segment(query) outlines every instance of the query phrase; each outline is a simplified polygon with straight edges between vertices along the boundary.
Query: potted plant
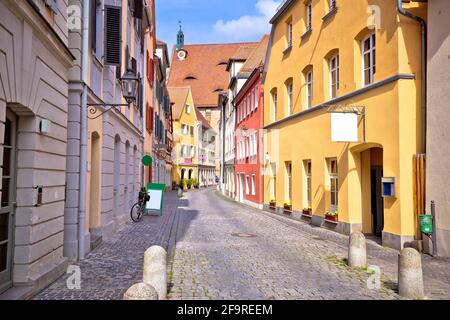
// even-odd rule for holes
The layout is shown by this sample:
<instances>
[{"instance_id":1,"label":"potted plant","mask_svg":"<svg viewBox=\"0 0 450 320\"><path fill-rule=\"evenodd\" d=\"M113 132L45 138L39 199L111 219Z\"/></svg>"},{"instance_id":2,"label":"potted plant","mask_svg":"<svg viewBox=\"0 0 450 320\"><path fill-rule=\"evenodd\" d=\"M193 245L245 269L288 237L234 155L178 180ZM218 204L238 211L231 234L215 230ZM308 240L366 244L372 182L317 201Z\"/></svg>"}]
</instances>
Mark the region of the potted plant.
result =
<instances>
[{"instance_id":1,"label":"potted plant","mask_svg":"<svg viewBox=\"0 0 450 320\"><path fill-rule=\"evenodd\" d=\"M329 221L336 222L338 222L338 212L337 210L335 211L327 212L325 215L325 219Z\"/></svg>"},{"instance_id":2,"label":"potted plant","mask_svg":"<svg viewBox=\"0 0 450 320\"><path fill-rule=\"evenodd\" d=\"M308 207L303 209L303 214L305 215L312 216L312 207Z\"/></svg>"},{"instance_id":3,"label":"potted plant","mask_svg":"<svg viewBox=\"0 0 450 320\"><path fill-rule=\"evenodd\" d=\"M270 201L269 205L271 209L276 209L276 201L277 200L274 199L270 200Z\"/></svg>"},{"instance_id":4,"label":"potted plant","mask_svg":"<svg viewBox=\"0 0 450 320\"><path fill-rule=\"evenodd\" d=\"M292 204L291 204L287 202L285 203L284 204L284 211L290 213L292 212Z\"/></svg>"}]
</instances>

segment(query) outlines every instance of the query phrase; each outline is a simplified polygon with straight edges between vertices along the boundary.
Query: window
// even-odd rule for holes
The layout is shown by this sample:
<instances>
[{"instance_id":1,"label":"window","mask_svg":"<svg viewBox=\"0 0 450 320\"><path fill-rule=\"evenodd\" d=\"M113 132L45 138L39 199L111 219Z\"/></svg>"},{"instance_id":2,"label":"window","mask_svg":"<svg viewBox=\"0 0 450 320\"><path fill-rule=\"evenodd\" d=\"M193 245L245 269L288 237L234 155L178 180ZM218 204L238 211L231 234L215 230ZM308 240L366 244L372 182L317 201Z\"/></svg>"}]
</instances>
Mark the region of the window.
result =
<instances>
[{"instance_id":1,"label":"window","mask_svg":"<svg viewBox=\"0 0 450 320\"><path fill-rule=\"evenodd\" d=\"M251 184L252 189L250 190L252 190L251 194L254 195L256 195L256 179L255 175L252 175L252 186Z\"/></svg>"},{"instance_id":2,"label":"window","mask_svg":"<svg viewBox=\"0 0 450 320\"><path fill-rule=\"evenodd\" d=\"M309 1L307 5L306 6L306 30L307 32L311 30L312 28L312 1Z\"/></svg>"},{"instance_id":3,"label":"window","mask_svg":"<svg viewBox=\"0 0 450 320\"><path fill-rule=\"evenodd\" d=\"M310 160L304 162L305 172L305 177L306 197L306 203L308 207L312 207L312 165Z\"/></svg>"},{"instance_id":4,"label":"window","mask_svg":"<svg viewBox=\"0 0 450 320\"><path fill-rule=\"evenodd\" d=\"M339 55L336 55L330 59L330 82L331 88L330 92L331 96L332 99L337 97L338 96L339 86Z\"/></svg>"},{"instance_id":5,"label":"window","mask_svg":"<svg viewBox=\"0 0 450 320\"><path fill-rule=\"evenodd\" d=\"M190 105L186 105L186 113L189 114L190 114Z\"/></svg>"},{"instance_id":6,"label":"window","mask_svg":"<svg viewBox=\"0 0 450 320\"><path fill-rule=\"evenodd\" d=\"M277 97L277 93L275 90L272 94L272 98L273 110L274 114L273 112L273 121L277 121L277 104L278 100Z\"/></svg>"},{"instance_id":7,"label":"window","mask_svg":"<svg viewBox=\"0 0 450 320\"><path fill-rule=\"evenodd\" d=\"M376 72L376 49L375 34L371 34L371 35L364 39L362 43L363 63L363 86L366 86L374 82L374 75Z\"/></svg>"},{"instance_id":8,"label":"window","mask_svg":"<svg viewBox=\"0 0 450 320\"><path fill-rule=\"evenodd\" d=\"M194 127L191 126L190 129L190 136L194 136Z\"/></svg>"},{"instance_id":9,"label":"window","mask_svg":"<svg viewBox=\"0 0 450 320\"><path fill-rule=\"evenodd\" d=\"M255 100L255 111L258 108L259 104L258 88L256 86L254 90Z\"/></svg>"},{"instance_id":10,"label":"window","mask_svg":"<svg viewBox=\"0 0 450 320\"><path fill-rule=\"evenodd\" d=\"M293 85L291 80L286 86L287 94L287 100L288 116L292 115L293 111Z\"/></svg>"},{"instance_id":11,"label":"window","mask_svg":"<svg viewBox=\"0 0 450 320\"><path fill-rule=\"evenodd\" d=\"M248 195L250 194L250 190L249 186L250 182L249 180L249 176L247 174L246 179L246 194Z\"/></svg>"},{"instance_id":12,"label":"window","mask_svg":"<svg viewBox=\"0 0 450 320\"><path fill-rule=\"evenodd\" d=\"M187 125L183 124L181 126L182 133L183 135L187 135L188 133Z\"/></svg>"},{"instance_id":13,"label":"window","mask_svg":"<svg viewBox=\"0 0 450 320\"><path fill-rule=\"evenodd\" d=\"M329 161L329 165L330 187L330 210L333 211L337 210L338 206L338 167L337 160L335 159L330 159Z\"/></svg>"},{"instance_id":14,"label":"window","mask_svg":"<svg viewBox=\"0 0 450 320\"><path fill-rule=\"evenodd\" d=\"M293 28L292 21L289 21L287 24L287 48L293 47L292 46L293 32Z\"/></svg>"},{"instance_id":15,"label":"window","mask_svg":"<svg viewBox=\"0 0 450 320\"><path fill-rule=\"evenodd\" d=\"M310 108L312 107L313 91L313 72L312 70L308 72L306 76L307 94L307 107Z\"/></svg>"},{"instance_id":16,"label":"window","mask_svg":"<svg viewBox=\"0 0 450 320\"><path fill-rule=\"evenodd\" d=\"M272 172L271 179L272 180L271 187L271 197L272 199L276 199L277 191L276 193L276 188L277 172L276 163L272 163L271 166L271 174Z\"/></svg>"},{"instance_id":17,"label":"window","mask_svg":"<svg viewBox=\"0 0 450 320\"><path fill-rule=\"evenodd\" d=\"M292 163L290 162L286 162L286 166L287 190L287 194L288 198L286 200L290 203L292 199Z\"/></svg>"},{"instance_id":18,"label":"window","mask_svg":"<svg viewBox=\"0 0 450 320\"><path fill-rule=\"evenodd\" d=\"M187 158L187 147L186 145L182 145L181 150L181 157L185 158L186 156Z\"/></svg>"}]
</instances>

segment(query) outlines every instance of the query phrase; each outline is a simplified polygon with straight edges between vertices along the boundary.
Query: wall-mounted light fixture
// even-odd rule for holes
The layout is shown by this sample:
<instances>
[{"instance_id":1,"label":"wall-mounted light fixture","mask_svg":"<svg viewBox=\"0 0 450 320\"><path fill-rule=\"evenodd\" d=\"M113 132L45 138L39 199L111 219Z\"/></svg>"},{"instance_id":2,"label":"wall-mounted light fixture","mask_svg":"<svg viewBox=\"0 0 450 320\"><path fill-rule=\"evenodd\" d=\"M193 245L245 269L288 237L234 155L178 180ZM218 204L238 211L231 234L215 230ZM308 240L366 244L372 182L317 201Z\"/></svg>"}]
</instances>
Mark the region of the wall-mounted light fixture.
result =
<instances>
[{"instance_id":1,"label":"wall-mounted light fixture","mask_svg":"<svg viewBox=\"0 0 450 320\"><path fill-rule=\"evenodd\" d=\"M122 94L127 103L128 104L87 104L89 113L92 116L87 116L91 119L96 119L100 117L111 110L115 110L117 112L121 112L120 107L125 106L130 107L131 104L136 101L137 94L139 86L140 80L130 67L125 74L119 79L122 91ZM100 111L98 107L102 107L106 109L102 113L96 114Z\"/></svg>"}]
</instances>

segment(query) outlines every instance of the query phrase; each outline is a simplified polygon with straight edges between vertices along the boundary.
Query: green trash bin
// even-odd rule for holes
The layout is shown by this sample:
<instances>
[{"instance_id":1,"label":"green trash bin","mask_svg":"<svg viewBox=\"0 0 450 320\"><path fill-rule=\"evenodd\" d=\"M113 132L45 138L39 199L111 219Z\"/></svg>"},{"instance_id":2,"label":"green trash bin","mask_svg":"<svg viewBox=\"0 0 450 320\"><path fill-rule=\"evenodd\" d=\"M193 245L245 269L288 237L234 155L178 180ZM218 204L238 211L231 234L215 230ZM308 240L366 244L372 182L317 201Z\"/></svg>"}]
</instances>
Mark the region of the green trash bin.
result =
<instances>
[{"instance_id":1,"label":"green trash bin","mask_svg":"<svg viewBox=\"0 0 450 320\"><path fill-rule=\"evenodd\" d=\"M433 232L433 216L431 215L420 215L420 231L425 234L432 234Z\"/></svg>"}]
</instances>

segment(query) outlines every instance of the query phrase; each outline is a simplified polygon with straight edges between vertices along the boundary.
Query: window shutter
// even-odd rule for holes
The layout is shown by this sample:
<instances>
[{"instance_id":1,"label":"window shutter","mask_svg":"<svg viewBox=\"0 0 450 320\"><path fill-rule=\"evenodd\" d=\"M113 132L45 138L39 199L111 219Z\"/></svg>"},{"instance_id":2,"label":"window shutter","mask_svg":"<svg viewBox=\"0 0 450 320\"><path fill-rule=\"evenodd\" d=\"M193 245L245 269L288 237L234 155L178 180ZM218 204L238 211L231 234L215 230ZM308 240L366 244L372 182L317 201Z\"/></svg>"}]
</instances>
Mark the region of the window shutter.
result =
<instances>
[{"instance_id":1,"label":"window shutter","mask_svg":"<svg viewBox=\"0 0 450 320\"><path fill-rule=\"evenodd\" d=\"M52 10L54 14L57 14L58 13L58 9L56 0L44 0L44 4Z\"/></svg>"},{"instance_id":2,"label":"window shutter","mask_svg":"<svg viewBox=\"0 0 450 320\"><path fill-rule=\"evenodd\" d=\"M120 66L121 62L121 7L111 6L105 6L105 50L104 48L105 56L105 65L111 65Z\"/></svg>"},{"instance_id":3,"label":"window shutter","mask_svg":"<svg viewBox=\"0 0 450 320\"><path fill-rule=\"evenodd\" d=\"M143 19L143 0L134 0L133 17L137 19Z\"/></svg>"},{"instance_id":4,"label":"window shutter","mask_svg":"<svg viewBox=\"0 0 450 320\"><path fill-rule=\"evenodd\" d=\"M131 58L131 68L134 74L137 74L137 60L135 58Z\"/></svg>"},{"instance_id":5,"label":"window shutter","mask_svg":"<svg viewBox=\"0 0 450 320\"><path fill-rule=\"evenodd\" d=\"M93 52L96 52L96 37L97 39L96 33L97 23L96 18L97 10L97 0L90 0L90 8L89 12L90 20L90 37L91 47Z\"/></svg>"}]
</instances>

